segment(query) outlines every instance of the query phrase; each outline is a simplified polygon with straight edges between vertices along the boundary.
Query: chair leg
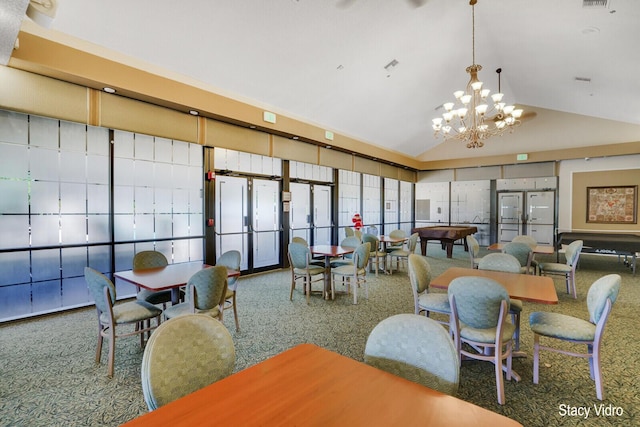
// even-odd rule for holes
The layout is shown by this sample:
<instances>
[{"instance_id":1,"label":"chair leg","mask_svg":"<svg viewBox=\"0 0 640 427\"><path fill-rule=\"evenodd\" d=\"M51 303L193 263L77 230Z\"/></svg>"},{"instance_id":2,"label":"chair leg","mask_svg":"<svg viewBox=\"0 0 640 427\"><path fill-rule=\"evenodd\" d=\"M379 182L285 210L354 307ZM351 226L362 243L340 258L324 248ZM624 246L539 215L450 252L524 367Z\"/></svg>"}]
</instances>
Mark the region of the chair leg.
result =
<instances>
[{"instance_id":1,"label":"chair leg","mask_svg":"<svg viewBox=\"0 0 640 427\"><path fill-rule=\"evenodd\" d=\"M591 372L591 376L595 381L596 393L598 400L604 400L604 391L602 377L599 344L594 345L588 345L588 350L592 356L589 360L590 368Z\"/></svg>"},{"instance_id":2,"label":"chair leg","mask_svg":"<svg viewBox=\"0 0 640 427\"><path fill-rule=\"evenodd\" d=\"M512 321L515 327L514 337L515 345L515 352L519 351L520 347L520 313L511 313L511 315Z\"/></svg>"},{"instance_id":3,"label":"chair leg","mask_svg":"<svg viewBox=\"0 0 640 427\"><path fill-rule=\"evenodd\" d=\"M109 347L108 370L108 377L111 378L113 377L114 368L115 350L115 341L116 337L115 330L115 326L111 325L109 328L110 338Z\"/></svg>"},{"instance_id":4,"label":"chair leg","mask_svg":"<svg viewBox=\"0 0 640 427\"><path fill-rule=\"evenodd\" d=\"M502 350L501 346L496 346L495 351L495 357L494 361L495 369L496 380L497 396L498 402L501 406L505 404L504 381L502 371ZM507 370L509 371L510 367L508 365Z\"/></svg>"},{"instance_id":5,"label":"chair leg","mask_svg":"<svg viewBox=\"0 0 640 427\"><path fill-rule=\"evenodd\" d=\"M575 273L573 270L570 274L570 281L573 295L574 299L577 299L577 293L575 279Z\"/></svg>"},{"instance_id":6,"label":"chair leg","mask_svg":"<svg viewBox=\"0 0 640 427\"><path fill-rule=\"evenodd\" d=\"M104 339L102 334L103 332L103 327L99 322L98 338L96 350L96 355L95 360L97 364L99 364L101 359L101 355L103 342Z\"/></svg>"},{"instance_id":7,"label":"chair leg","mask_svg":"<svg viewBox=\"0 0 640 427\"><path fill-rule=\"evenodd\" d=\"M308 274L305 278L305 284L304 282L305 289L306 299L308 306L310 303L311 283L311 278Z\"/></svg>"},{"instance_id":8,"label":"chair leg","mask_svg":"<svg viewBox=\"0 0 640 427\"><path fill-rule=\"evenodd\" d=\"M236 326L236 331L239 332L240 330L239 322L238 317L236 301L236 295L234 291L232 298L233 309L235 322Z\"/></svg>"},{"instance_id":9,"label":"chair leg","mask_svg":"<svg viewBox=\"0 0 640 427\"><path fill-rule=\"evenodd\" d=\"M533 364L533 383L538 385L539 379L539 346L540 348L539 340L540 336L539 335L534 333L534 341Z\"/></svg>"}]
</instances>

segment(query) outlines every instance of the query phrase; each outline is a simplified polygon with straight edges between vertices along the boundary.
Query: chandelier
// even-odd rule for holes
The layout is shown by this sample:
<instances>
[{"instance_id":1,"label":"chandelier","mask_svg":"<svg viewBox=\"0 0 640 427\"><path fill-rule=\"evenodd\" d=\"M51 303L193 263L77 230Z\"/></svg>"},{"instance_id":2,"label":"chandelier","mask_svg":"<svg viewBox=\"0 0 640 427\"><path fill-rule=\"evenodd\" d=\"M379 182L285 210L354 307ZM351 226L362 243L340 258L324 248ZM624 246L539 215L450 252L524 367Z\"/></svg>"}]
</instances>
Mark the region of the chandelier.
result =
<instances>
[{"instance_id":1,"label":"chandelier","mask_svg":"<svg viewBox=\"0 0 640 427\"><path fill-rule=\"evenodd\" d=\"M483 141L493 136L498 136L511 131L521 123L520 118L524 111L502 102L503 95L500 91L500 67L496 71L498 75L498 92L490 95L490 89L483 89L483 83L478 80L478 73L483 67L475 63L475 5L478 0L470 0L469 4L472 6L472 63L465 71L471 75L465 91L459 90L454 92L455 102L446 102L442 106L445 110L441 117L432 119L435 138L442 136L444 140L457 139L467 143L467 148L478 148L484 145Z\"/></svg>"}]
</instances>

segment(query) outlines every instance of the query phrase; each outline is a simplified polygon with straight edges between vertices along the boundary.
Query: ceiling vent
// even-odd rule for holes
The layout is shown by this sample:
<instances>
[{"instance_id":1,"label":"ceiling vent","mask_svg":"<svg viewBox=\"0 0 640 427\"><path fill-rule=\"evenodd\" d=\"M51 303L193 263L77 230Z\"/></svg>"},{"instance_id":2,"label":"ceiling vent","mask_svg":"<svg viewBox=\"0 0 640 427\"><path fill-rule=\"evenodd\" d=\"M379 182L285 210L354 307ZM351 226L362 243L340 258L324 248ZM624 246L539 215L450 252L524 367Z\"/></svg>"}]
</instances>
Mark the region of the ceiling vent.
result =
<instances>
[{"instance_id":1,"label":"ceiling vent","mask_svg":"<svg viewBox=\"0 0 640 427\"><path fill-rule=\"evenodd\" d=\"M590 83L591 82L591 78L585 77L575 77L575 81L580 82L586 83Z\"/></svg>"},{"instance_id":2,"label":"ceiling vent","mask_svg":"<svg viewBox=\"0 0 640 427\"><path fill-rule=\"evenodd\" d=\"M609 5L609 0L583 0L583 8L602 9L606 9Z\"/></svg>"}]
</instances>

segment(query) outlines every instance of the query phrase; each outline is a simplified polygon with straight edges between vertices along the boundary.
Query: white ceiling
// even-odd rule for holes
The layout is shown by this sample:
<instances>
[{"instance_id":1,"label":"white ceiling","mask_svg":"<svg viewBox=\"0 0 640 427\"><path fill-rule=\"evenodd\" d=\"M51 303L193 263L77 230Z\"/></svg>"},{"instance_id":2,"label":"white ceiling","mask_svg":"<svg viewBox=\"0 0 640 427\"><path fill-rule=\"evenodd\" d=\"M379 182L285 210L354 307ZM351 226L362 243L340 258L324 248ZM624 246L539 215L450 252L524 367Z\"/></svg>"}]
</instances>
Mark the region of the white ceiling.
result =
<instances>
[{"instance_id":1,"label":"white ceiling","mask_svg":"<svg viewBox=\"0 0 640 427\"><path fill-rule=\"evenodd\" d=\"M452 142L443 143L434 139L430 120L440 114L434 108L452 99L453 90L465 88L468 78L465 68L472 63L471 7L468 0L426 0L417 8L418 0L396 0L59 0L57 16L50 28L200 81L215 88L217 92L370 143L423 159L464 157L481 154ZM522 152L640 140L640 0L610 0L605 8L584 8L582 0L479 0L475 8L476 62L484 67L479 76L492 91L498 91L497 68L502 67L501 85L507 101L539 114L523 124L514 134L492 139L481 149L483 155ZM395 59L399 64L389 73L384 66ZM575 77L590 78L591 83L577 82ZM612 135L610 129L621 129L620 134Z\"/></svg>"}]
</instances>

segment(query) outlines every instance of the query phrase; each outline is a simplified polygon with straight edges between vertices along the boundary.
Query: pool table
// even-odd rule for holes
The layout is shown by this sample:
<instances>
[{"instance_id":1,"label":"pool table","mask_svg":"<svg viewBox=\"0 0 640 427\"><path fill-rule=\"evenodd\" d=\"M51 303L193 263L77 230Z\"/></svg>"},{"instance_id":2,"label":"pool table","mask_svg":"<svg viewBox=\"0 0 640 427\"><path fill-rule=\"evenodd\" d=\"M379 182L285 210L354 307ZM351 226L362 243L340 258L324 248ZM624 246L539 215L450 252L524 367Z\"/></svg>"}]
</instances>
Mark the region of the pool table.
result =
<instances>
[{"instance_id":1,"label":"pool table","mask_svg":"<svg viewBox=\"0 0 640 427\"><path fill-rule=\"evenodd\" d=\"M477 232L477 227L473 226L467 226L456 225L452 226L437 226L414 228L411 233L418 233L420 239L422 256L426 256L427 250L427 242L430 240L439 240L444 250L446 247L447 254L447 258L452 258L453 245L455 241L462 239L463 241L465 251L468 251L468 247L466 241L466 236Z\"/></svg>"}]
</instances>

